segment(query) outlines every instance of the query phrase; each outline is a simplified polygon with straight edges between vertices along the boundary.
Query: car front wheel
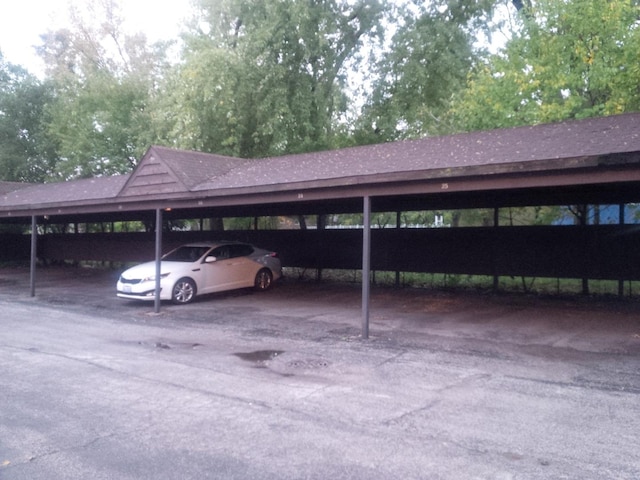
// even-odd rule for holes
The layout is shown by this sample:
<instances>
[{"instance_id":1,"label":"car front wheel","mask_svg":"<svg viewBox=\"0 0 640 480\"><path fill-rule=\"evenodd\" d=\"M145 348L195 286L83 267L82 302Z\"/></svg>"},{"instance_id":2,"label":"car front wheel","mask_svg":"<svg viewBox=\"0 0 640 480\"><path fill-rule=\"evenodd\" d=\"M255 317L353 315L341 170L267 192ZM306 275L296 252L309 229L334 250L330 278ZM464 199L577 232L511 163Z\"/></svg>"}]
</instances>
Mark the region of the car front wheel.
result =
<instances>
[{"instance_id":1,"label":"car front wheel","mask_svg":"<svg viewBox=\"0 0 640 480\"><path fill-rule=\"evenodd\" d=\"M174 286L172 292L172 302L176 304L186 304L191 302L195 298L196 294L196 287L195 283L192 279L186 278L181 278Z\"/></svg>"},{"instance_id":2,"label":"car front wheel","mask_svg":"<svg viewBox=\"0 0 640 480\"><path fill-rule=\"evenodd\" d=\"M255 290L260 291L264 291L268 290L271 286L273 281L273 276L270 270L266 269L261 269L257 274L255 280L254 286Z\"/></svg>"}]
</instances>

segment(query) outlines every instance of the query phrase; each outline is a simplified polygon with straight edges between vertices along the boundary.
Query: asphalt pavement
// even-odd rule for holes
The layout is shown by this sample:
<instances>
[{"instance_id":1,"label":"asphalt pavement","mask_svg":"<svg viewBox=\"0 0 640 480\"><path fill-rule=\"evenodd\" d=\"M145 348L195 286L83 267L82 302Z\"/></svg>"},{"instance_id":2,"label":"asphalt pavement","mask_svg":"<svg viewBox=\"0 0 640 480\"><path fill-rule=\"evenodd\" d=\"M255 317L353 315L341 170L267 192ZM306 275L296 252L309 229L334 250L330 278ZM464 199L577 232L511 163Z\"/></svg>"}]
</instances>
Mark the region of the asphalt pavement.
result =
<instances>
[{"instance_id":1,"label":"asphalt pavement","mask_svg":"<svg viewBox=\"0 0 640 480\"><path fill-rule=\"evenodd\" d=\"M640 473L640 305L630 302L383 289L373 288L370 339L361 340L359 287L287 280L265 294L242 291L209 296L184 307L165 304L157 315L150 304L116 299L113 273L59 268L38 272L37 297L28 296L29 274L21 269L0 269L0 480L135 479L639 479Z\"/></svg>"}]
</instances>

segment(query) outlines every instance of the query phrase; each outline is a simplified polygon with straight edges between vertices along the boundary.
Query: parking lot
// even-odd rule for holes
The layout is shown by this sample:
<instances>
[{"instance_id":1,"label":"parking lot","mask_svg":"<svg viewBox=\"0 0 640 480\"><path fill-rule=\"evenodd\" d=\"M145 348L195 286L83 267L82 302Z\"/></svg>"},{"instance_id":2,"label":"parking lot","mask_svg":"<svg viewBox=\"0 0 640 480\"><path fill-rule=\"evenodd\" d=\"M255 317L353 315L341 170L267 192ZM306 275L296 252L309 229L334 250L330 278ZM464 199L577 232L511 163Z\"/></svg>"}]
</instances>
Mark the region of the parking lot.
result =
<instances>
[{"instance_id":1,"label":"parking lot","mask_svg":"<svg viewBox=\"0 0 640 480\"><path fill-rule=\"evenodd\" d=\"M638 302L372 288L370 340L360 340L360 290L358 285L303 282L288 278L265 294L242 291L206 296L187 306L162 305L160 314L153 313L153 305L115 298L117 272L68 268L38 269L36 298L29 297L29 271L16 268L0 269L0 479L325 479L636 479L640 477L640 309Z\"/></svg>"}]
</instances>

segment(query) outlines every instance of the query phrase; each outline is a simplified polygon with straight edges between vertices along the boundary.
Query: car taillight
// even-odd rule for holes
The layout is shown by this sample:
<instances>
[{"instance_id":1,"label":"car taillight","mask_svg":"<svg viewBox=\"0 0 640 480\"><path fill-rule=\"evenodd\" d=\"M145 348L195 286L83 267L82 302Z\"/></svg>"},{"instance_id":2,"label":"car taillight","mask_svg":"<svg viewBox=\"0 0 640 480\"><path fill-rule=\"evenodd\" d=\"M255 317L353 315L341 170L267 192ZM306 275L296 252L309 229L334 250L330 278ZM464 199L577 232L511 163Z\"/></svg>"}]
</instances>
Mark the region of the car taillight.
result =
<instances>
[{"instance_id":1,"label":"car taillight","mask_svg":"<svg viewBox=\"0 0 640 480\"><path fill-rule=\"evenodd\" d=\"M279 256L277 252L271 252L266 255L274 258L279 258Z\"/></svg>"}]
</instances>

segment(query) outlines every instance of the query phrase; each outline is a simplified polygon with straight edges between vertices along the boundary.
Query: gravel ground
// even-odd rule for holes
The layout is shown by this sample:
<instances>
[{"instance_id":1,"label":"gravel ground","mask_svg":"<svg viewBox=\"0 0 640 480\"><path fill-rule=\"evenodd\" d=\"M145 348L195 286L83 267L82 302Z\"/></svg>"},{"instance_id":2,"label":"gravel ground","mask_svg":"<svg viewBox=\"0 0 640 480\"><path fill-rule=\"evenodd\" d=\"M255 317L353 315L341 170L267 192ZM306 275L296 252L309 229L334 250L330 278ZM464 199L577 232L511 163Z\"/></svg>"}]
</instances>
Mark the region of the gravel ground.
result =
<instances>
[{"instance_id":1,"label":"gravel ground","mask_svg":"<svg viewBox=\"0 0 640 480\"><path fill-rule=\"evenodd\" d=\"M640 479L640 305L630 302L433 292L411 289L372 289L370 339L362 341L359 286L285 281L264 294L242 291L208 296L186 306L163 305L160 314L153 314L153 305L116 299L114 272L65 268L38 270L36 298L29 297L28 271L0 268L0 479L302 479L371 479Z\"/></svg>"}]
</instances>

